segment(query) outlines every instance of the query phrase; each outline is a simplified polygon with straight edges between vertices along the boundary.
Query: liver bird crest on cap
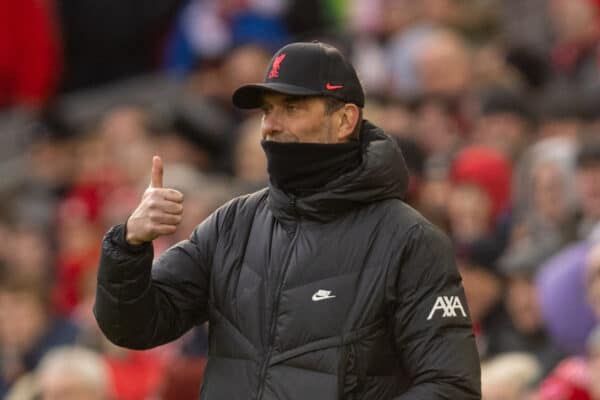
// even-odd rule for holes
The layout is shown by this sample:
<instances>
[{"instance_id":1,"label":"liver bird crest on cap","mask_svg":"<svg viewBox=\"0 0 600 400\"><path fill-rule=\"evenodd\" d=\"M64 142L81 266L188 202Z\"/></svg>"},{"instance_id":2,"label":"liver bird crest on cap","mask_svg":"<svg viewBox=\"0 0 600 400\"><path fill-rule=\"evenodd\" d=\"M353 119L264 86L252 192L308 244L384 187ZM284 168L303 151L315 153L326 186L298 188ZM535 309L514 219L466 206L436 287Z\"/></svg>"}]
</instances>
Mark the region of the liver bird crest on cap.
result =
<instances>
[{"instance_id":1,"label":"liver bird crest on cap","mask_svg":"<svg viewBox=\"0 0 600 400\"><path fill-rule=\"evenodd\" d=\"M273 62L272 67L269 73L268 77L269 79L278 78L279 76L279 70L282 62L286 56L285 52L280 54L280 55L276 56Z\"/></svg>"}]
</instances>

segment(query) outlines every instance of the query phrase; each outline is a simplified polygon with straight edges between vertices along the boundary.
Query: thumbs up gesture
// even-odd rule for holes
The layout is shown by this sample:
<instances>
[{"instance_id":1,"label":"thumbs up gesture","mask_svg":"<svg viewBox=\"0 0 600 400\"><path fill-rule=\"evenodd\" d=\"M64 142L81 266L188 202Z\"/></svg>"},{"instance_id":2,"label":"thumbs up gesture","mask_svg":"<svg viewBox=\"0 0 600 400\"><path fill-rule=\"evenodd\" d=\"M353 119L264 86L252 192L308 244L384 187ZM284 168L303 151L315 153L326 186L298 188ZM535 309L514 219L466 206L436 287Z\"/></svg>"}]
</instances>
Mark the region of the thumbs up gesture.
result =
<instances>
[{"instance_id":1,"label":"thumbs up gesture","mask_svg":"<svg viewBox=\"0 0 600 400\"><path fill-rule=\"evenodd\" d=\"M183 205L183 193L173 189L163 188L163 165L160 156L154 156L152 160L151 181L149 187L145 190L140 203L129 218L127 222L127 232L126 239L128 243L135 245L151 241L160 236L167 235L174 233L182 219Z\"/></svg>"}]
</instances>

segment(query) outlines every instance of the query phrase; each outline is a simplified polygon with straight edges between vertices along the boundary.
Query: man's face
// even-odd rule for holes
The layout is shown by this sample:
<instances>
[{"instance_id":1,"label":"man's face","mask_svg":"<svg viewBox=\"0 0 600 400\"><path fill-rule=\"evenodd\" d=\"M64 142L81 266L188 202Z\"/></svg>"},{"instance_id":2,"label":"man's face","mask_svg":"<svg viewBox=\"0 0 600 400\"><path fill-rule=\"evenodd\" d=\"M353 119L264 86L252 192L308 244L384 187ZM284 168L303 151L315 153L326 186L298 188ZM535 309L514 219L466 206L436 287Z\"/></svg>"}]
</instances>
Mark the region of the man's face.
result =
<instances>
[{"instance_id":1,"label":"man's face","mask_svg":"<svg viewBox=\"0 0 600 400\"><path fill-rule=\"evenodd\" d=\"M43 333L46 328L46 316L43 306L37 298L30 293L10 290L0 290L0 348L9 348L21 353L29 351L34 344Z\"/></svg>"},{"instance_id":2,"label":"man's face","mask_svg":"<svg viewBox=\"0 0 600 400\"><path fill-rule=\"evenodd\" d=\"M546 162L533 168L532 173L532 184L533 200L535 208L544 220L557 224L562 223L568 215L570 211L569 205L567 197L568 196L567 183L568 176L565 175L558 166L551 162Z\"/></svg>"},{"instance_id":3,"label":"man's face","mask_svg":"<svg viewBox=\"0 0 600 400\"><path fill-rule=\"evenodd\" d=\"M582 40L590 30L594 23L597 12L592 1L586 0L552 0L548 2L549 8L549 14L554 30L558 35L558 40L562 42L570 42Z\"/></svg>"},{"instance_id":4,"label":"man's face","mask_svg":"<svg viewBox=\"0 0 600 400\"><path fill-rule=\"evenodd\" d=\"M458 268L463 281L463 284L472 320L478 322L485 318L495 305L500 301L502 294L502 282L497 276L490 272L484 266L473 265L473 263L458 260Z\"/></svg>"},{"instance_id":5,"label":"man's face","mask_svg":"<svg viewBox=\"0 0 600 400\"><path fill-rule=\"evenodd\" d=\"M461 241L468 242L476 240L486 235L489 231L490 221L492 217L491 204L489 197L484 191L475 185L467 184L458 184L451 189L447 200L447 209L450 227L454 237Z\"/></svg>"},{"instance_id":6,"label":"man's face","mask_svg":"<svg viewBox=\"0 0 600 400\"><path fill-rule=\"evenodd\" d=\"M582 210L585 216L585 217L596 220L600 218L600 164L596 165L579 168L577 172L577 179L581 204Z\"/></svg>"},{"instance_id":7,"label":"man's face","mask_svg":"<svg viewBox=\"0 0 600 400\"><path fill-rule=\"evenodd\" d=\"M543 321L537 298L538 298L535 285L529 277L515 275L509 278L507 288L507 295L505 299L507 309L512 320L518 330L522 332L531 334L536 332L542 327Z\"/></svg>"},{"instance_id":8,"label":"man's face","mask_svg":"<svg viewBox=\"0 0 600 400\"><path fill-rule=\"evenodd\" d=\"M317 97L306 97L292 96L270 93L266 93L263 97L261 130L263 139L280 142L323 143L338 143L338 137L334 122L336 115L335 111L332 115L326 115L324 99Z\"/></svg>"},{"instance_id":9,"label":"man's face","mask_svg":"<svg viewBox=\"0 0 600 400\"><path fill-rule=\"evenodd\" d=\"M497 149L510 158L517 157L519 152L526 142L527 130L527 124L525 120L517 115L507 112L499 112L483 116L479 120L474 134L476 140L482 144Z\"/></svg>"}]
</instances>

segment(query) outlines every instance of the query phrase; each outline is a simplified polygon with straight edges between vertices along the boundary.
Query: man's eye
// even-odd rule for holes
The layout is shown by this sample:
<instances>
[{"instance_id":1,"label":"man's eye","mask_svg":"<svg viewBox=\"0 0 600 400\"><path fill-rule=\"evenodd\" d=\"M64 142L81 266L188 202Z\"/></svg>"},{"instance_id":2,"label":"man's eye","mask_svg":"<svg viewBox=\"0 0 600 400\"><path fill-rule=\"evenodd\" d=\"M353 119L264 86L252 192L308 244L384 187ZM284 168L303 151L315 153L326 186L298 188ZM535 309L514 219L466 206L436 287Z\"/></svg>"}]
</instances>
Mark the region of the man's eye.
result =
<instances>
[{"instance_id":1,"label":"man's eye","mask_svg":"<svg viewBox=\"0 0 600 400\"><path fill-rule=\"evenodd\" d=\"M297 105L293 104L287 104L286 106L286 110L290 111L294 111L298 109Z\"/></svg>"}]
</instances>

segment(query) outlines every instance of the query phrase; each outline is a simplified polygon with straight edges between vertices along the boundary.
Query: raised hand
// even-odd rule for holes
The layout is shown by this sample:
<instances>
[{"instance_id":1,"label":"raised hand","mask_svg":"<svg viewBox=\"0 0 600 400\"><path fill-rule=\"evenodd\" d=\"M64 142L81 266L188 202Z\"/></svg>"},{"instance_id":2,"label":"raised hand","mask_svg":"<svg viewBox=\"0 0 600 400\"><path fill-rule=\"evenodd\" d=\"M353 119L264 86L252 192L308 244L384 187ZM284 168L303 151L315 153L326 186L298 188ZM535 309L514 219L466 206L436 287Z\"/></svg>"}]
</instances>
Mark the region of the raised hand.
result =
<instances>
[{"instance_id":1,"label":"raised hand","mask_svg":"<svg viewBox=\"0 0 600 400\"><path fill-rule=\"evenodd\" d=\"M183 194L175 189L163 188L163 164L160 156L154 156L152 160L151 181L149 187L145 190L140 203L129 218L127 222L127 232L126 239L129 244L139 244L151 241L160 236L172 234L180 223L182 219L183 207Z\"/></svg>"}]
</instances>

